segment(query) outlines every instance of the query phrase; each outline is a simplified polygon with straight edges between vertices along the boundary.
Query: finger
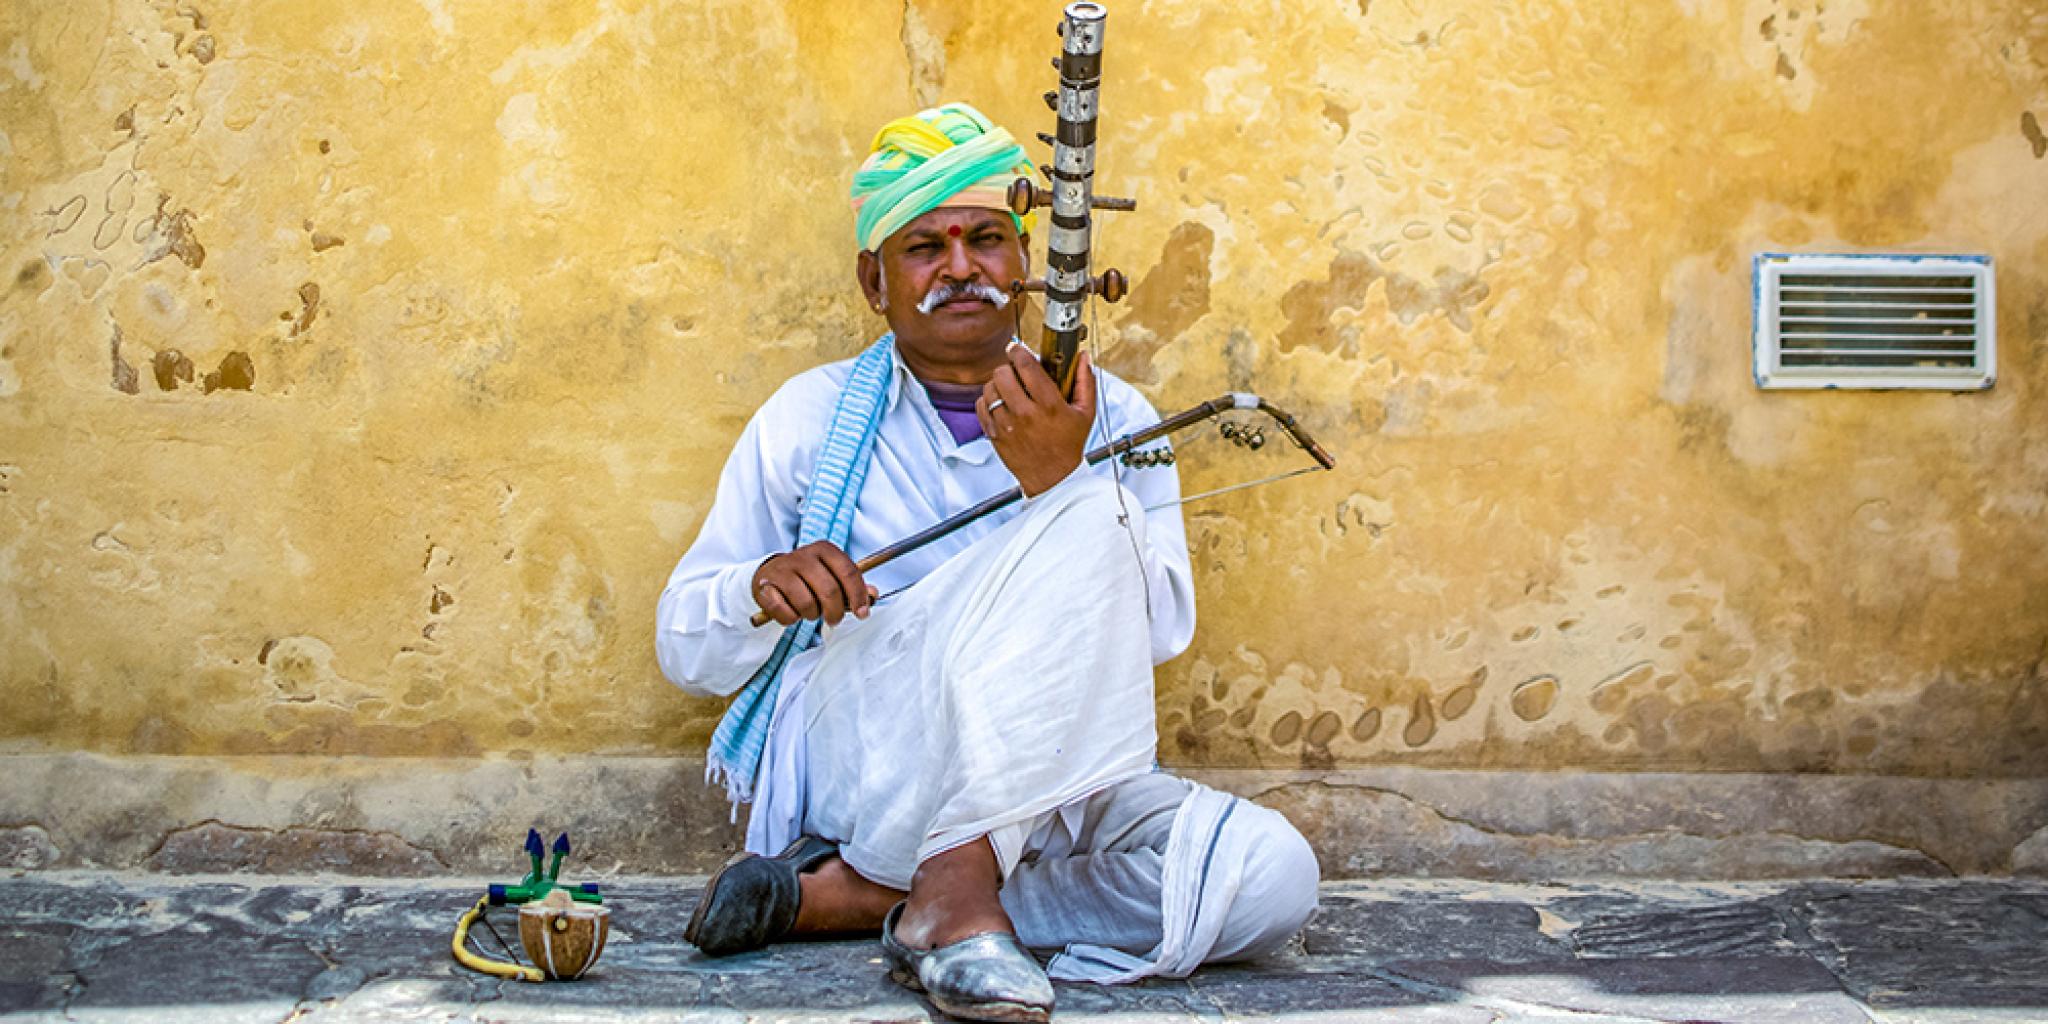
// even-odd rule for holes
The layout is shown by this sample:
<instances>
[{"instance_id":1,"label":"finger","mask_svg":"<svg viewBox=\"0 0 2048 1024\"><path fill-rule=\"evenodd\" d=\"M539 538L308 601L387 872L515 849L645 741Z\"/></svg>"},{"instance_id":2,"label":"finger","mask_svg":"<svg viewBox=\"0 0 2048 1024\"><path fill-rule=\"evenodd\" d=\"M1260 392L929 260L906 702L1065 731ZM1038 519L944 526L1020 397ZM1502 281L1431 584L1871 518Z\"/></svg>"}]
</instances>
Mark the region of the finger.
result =
<instances>
[{"instance_id":1,"label":"finger","mask_svg":"<svg viewBox=\"0 0 2048 1024\"><path fill-rule=\"evenodd\" d=\"M792 563L778 566L778 574L768 582L779 591L783 599L796 617L800 619L813 619L819 617L819 608L817 600L798 569Z\"/></svg>"},{"instance_id":2,"label":"finger","mask_svg":"<svg viewBox=\"0 0 2048 1024\"><path fill-rule=\"evenodd\" d=\"M858 618L864 619L867 615L869 602L866 585L857 566L843 550L834 545L821 552L825 566L831 571L840 589L846 608Z\"/></svg>"},{"instance_id":3,"label":"finger","mask_svg":"<svg viewBox=\"0 0 2048 1024\"><path fill-rule=\"evenodd\" d=\"M989 407L993 397L993 390L992 385L984 389L982 397L977 400L975 408L975 415L984 435L993 442L997 435L997 429Z\"/></svg>"},{"instance_id":4,"label":"finger","mask_svg":"<svg viewBox=\"0 0 2048 1024\"><path fill-rule=\"evenodd\" d=\"M1092 422L1096 410L1096 380L1090 354L1084 350L1077 357L1071 407L1087 414Z\"/></svg>"},{"instance_id":5,"label":"finger","mask_svg":"<svg viewBox=\"0 0 2048 1024\"><path fill-rule=\"evenodd\" d=\"M819 616L829 625L837 625L846 611L846 605L837 580L819 558L812 557L797 567L804 581L816 599Z\"/></svg>"},{"instance_id":6,"label":"finger","mask_svg":"<svg viewBox=\"0 0 2048 1024\"><path fill-rule=\"evenodd\" d=\"M780 588L771 581L764 580L757 586L756 593L761 611L766 613L778 624L786 627L795 624L800 618L784 596Z\"/></svg>"},{"instance_id":7,"label":"finger","mask_svg":"<svg viewBox=\"0 0 2048 1024\"><path fill-rule=\"evenodd\" d=\"M1036 404L1051 404L1060 393L1057 384L1045 370L1040 360L1027 348L1020 345L1007 350L1006 355L1020 385Z\"/></svg>"},{"instance_id":8,"label":"finger","mask_svg":"<svg viewBox=\"0 0 2048 1024\"><path fill-rule=\"evenodd\" d=\"M997 368L988 385L996 389L998 398L1005 404L996 411L997 416L1007 412L1013 416L1022 417L1032 412L1036 404L1018 380L1018 374L1011 365Z\"/></svg>"}]
</instances>

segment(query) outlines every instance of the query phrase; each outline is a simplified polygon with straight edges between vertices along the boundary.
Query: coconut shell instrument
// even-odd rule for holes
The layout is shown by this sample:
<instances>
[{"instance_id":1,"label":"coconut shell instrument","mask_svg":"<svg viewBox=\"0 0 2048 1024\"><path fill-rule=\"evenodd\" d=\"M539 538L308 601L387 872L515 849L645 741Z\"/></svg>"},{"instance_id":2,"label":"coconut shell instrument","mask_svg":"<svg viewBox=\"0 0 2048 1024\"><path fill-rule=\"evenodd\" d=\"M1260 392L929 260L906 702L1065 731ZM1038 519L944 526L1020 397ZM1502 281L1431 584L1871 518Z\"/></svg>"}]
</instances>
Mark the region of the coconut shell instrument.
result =
<instances>
[{"instance_id":1,"label":"coconut shell instrument","mask_svg":"<svg viewBox=\"0 0 2048 1024\"><path fill-rule=\"evenodd\" d=\"M533 982L579 979L597 962L609 935L610 913L595 882L569 886L557 882L562 861L571 849L566 832L554 840L552 863L543 870L544 847L538 831L530 829L525 846L532 868L522 881L513 885L493 884L458 921L452 943L453 956L463 966L490 975ZM486 916L490 906L517 906L519 942L525 951L524 962L498 934ZM471 928L481 922L509 959L494 959L471 948Z\"/></svg>"}]
</instances>

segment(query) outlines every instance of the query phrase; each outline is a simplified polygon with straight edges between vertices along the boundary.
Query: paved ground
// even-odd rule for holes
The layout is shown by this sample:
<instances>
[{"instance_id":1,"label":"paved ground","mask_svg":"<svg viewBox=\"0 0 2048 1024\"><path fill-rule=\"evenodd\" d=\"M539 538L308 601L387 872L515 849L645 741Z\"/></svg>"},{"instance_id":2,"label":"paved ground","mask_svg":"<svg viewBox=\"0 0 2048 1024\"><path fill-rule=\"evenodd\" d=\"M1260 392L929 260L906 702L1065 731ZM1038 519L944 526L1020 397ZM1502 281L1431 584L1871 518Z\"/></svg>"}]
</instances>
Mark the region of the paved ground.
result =
<instances>
[{"instance_id":1,"label":"paved ground","mask_svg":"<svg viewBox=\"0 0 2048 1024\"><path fill-rule=\"evenodd\" d=\"M1323 908L1295 949L1259 964L1205 970L1191 979L1112 989L1062 985L1057 1021L1117 1021L1574 1022L2048 1022L2048 882L1813 882L1778 885L1582 884L1543 886L1396 880L1327 885ZM0 1021L308 1024L402 1021L555 1022L920 1022L936 1019L924 1003L885 980L872 941L796 944L731 960L704 960L678 939L695 888L689 881L615 880L606 884L617 921L603 961L585 981L537 985L493 980L458 968L447 953L452 924L481 886L292 878L216 878L40 873L0 880Z\"/></svg>"}]
</instances>

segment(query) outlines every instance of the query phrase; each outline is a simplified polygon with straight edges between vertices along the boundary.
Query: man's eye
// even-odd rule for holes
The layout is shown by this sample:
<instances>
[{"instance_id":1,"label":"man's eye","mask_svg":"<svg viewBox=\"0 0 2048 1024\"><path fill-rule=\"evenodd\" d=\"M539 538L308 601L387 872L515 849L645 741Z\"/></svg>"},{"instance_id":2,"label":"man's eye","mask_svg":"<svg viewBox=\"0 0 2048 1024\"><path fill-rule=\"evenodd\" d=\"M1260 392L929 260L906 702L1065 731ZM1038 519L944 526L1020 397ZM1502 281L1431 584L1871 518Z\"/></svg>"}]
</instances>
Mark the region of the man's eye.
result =
<instances>
[{"instance_id":1,"label":"man's eye","mask_svg":"<svg viewBox=\"0 0 2048 1024\"><path fill-rule=\"evenodd\" d=\"M910 245L907 251L911 253L924 254L937 251L939 247L936 242L923 242Z\"/></svg>"}]
</instances>

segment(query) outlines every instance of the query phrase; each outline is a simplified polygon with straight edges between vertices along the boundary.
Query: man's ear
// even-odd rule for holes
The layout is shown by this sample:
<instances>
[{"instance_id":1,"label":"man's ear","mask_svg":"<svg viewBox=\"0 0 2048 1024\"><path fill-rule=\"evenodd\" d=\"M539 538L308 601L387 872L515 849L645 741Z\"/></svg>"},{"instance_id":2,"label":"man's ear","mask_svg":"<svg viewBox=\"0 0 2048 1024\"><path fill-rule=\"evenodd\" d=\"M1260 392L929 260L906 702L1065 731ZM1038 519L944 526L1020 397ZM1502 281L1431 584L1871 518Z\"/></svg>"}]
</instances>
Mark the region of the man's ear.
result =
<instances>
[{"instance_id":1,"label":"man's ear","mask_svg":"<svg viewBox=\"0 0 2048 1024\"><path fill-rule=\"evenodd\" d=\"M1031 258L1030 237L1028 233L1019 233L1020 257L1020 264L1022 268L1022 278L1028 280L1031 276Z\"/></svg>"},{"instance_id":2,"label":"man's ear","mask_svg":"<svg viewBox=\"0 0 2048 1024\"><path fill-rule=\"evenodd\" d=\"M856 271L857 281L871 308L878 312L886 309L886 294L881 260L878 254L870 250L862 250L857 254Z\"/></svg>"}]
</instances>

